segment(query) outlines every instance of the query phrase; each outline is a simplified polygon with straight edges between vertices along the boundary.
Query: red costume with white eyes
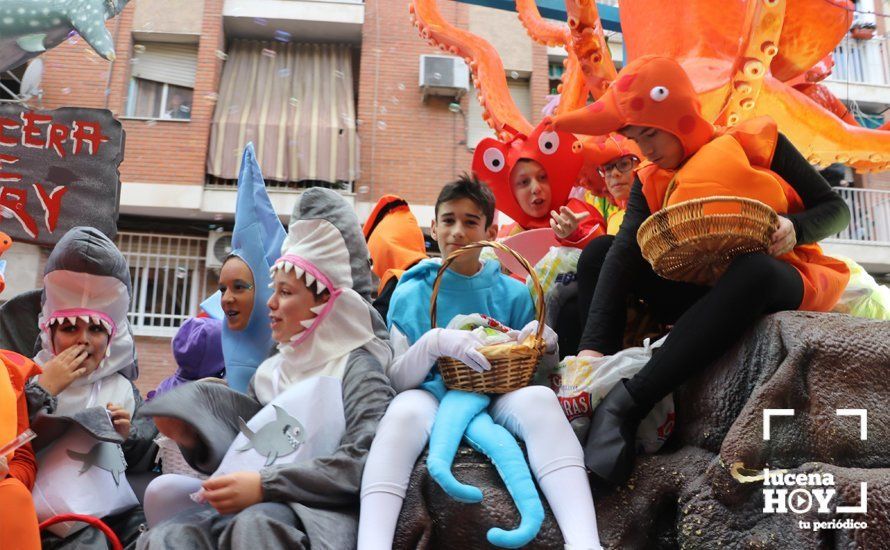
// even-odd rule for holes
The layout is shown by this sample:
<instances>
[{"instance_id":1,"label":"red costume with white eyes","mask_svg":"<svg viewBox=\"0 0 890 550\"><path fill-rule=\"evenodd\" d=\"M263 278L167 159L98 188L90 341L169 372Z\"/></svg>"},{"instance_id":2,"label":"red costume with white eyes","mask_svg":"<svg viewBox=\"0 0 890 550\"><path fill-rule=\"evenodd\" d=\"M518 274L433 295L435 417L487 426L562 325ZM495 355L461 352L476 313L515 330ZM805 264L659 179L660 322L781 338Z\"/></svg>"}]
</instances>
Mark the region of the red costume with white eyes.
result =
<instances>
[{"instance_id":1,"label":"red costume with white eyes","mask_svg":"<svg viewBox=\"0 0 890 550\"><path fill-rule=\"evenodd\" d=\"M572 150L577 139L569 132L547 131L543 122L527 137L518 133L509 143L503 143L491 138L486 138L479 143L475 150L472 167L474 174L491 188L496 200L496 207L517 222L515 227L505 227L499 236L508 236L524 230L550 227L550 215L536 218L525 213L514 196L509 175L519 160L534 160L546 169L551 192L550 210L557 210L563 205L577 213L590 212L589 216L581 221L577 230L566 239L557 239L562 245L583 248L590 240L605 233L605 223L599 211L584 201L569 198L569 194L577 179L583 163L583 157Z\"/></svg>"}]
</instances>

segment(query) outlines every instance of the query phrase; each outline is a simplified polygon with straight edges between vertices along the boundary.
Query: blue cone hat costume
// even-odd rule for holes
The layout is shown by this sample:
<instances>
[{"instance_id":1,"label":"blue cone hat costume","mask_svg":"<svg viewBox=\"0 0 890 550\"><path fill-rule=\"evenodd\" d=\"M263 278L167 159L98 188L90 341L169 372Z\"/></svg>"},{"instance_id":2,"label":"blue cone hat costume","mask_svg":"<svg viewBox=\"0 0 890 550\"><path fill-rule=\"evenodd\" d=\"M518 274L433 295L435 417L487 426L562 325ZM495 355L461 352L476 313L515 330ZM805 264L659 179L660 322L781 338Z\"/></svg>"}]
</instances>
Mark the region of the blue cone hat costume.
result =
<instances>
[{"instance_id":1,"label":"blue cone hat costume","mask_svg":"<svg viewBox=\"0 0 890 550\"><path fill-rule=\"evenodd\" d=\"M232 331L223 323L222 344L229 387L245 393L250 380L257 368L269 355L275 344L272 338L269 324L267 302L272 295L270 268L280 254L285 232L269 198L252 143L248 143L243 152L239 175L234 229L231 254L243 260L252 272L254 280L254 302L249 321L244 330ZM212 316L223 318L220 303L221 295L217 292L201 306Z\"/></svg>"}]
</instances>

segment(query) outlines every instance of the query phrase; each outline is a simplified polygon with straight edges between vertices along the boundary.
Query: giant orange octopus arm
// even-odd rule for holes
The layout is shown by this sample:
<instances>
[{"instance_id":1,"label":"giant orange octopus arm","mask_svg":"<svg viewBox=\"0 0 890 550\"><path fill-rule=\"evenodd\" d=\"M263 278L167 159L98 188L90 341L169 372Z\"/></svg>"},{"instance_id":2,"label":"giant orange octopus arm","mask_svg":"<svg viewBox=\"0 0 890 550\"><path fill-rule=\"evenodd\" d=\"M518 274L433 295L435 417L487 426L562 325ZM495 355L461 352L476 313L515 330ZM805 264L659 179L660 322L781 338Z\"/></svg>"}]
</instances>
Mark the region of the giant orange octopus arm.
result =
<instances>
[{"instance_id":1,"label":"giant orange octopus arm","mask_svg":"<svg viewBox=\"0 0 890 550\"><path fill-rule=\"evenodd\" d=\"M756 114L769 115L777 122L779 128L812 163L824 166L837 162L850 165L859 172L883 171L890 168L890 132L853 126L846 123L805 95L777 80L770 77L765 80L755 111Z\"/></svg>"},{"instance_id":2,"label":"giant orange octopus arm","mask_svg":"<svg viewBox=\"0 0 890 550\"><path fill-rule=\"evenodd\" d=\"M520 20L528 35L535 41L541 44L553 47L567 46L571 38L569 29L566 25L546 20L540 16L540 12L534 0L516 0L516 10Z\"/></svg>"},{"instance_id":3,"label":"giant orange octopus arm","mask_svg":"<svg viewBox=\"0 0 890 550\"><path fill-rule=\"evenodd\" d=\"M572 37L568 26L543 19L534 0L516 0L516 9L520 20L529 36L535 41L541 44L552 47L566 47L568 56L563 62L564 70L560 84L557 90L560 95L560 102L556 110L557 114L577 109L585 105L589 94L584 76L580 72L580 64L573 48L569 47Z\"/></svg>"},{"instance_id":4,"label":"giant orange octopus arm","mask_svg":"<svg viewBox=\"0 0 890 550\"><path fill-rule=\"evenodd\" d=\"M571 41L566 47L576 55L589 92L597 99L602 95L617 75L610 53L606 43L595 0L566 0L566 9Z\"/></svg>"},{"instance_id":5,"label":"giant orange octopus arm","mask_svg":"<svg viewBox=\"0 0 890 550\"><path fill-rule=\"evenodd\" d=\"M560 96L560 101L555 112L557 115L582 108L587 104L587 100L590 94L583 74L581 73L579 61L572 50L568 50L568 56L563 62L564 70L561 81L557 89Z\"/></svg>"},{"instance_id":6,"label":"giant orange octopus arm","mask_svg":"<svg viewBox=\"0 0 890 550\"><path fill-rule=\"evenodd\" d=\"M514 135L514 131L528 135L534 128L516 106L509 92L503 65L495 48L482 38L472 33L455 27L444 19L436 6L435 0L413 0L410 9L415 26L419 29L421 36L431 44L454 55L459 55L468 63L483 111L483 118L496 133L501 140L506 141Z\"/></svg>"}]
</instances>

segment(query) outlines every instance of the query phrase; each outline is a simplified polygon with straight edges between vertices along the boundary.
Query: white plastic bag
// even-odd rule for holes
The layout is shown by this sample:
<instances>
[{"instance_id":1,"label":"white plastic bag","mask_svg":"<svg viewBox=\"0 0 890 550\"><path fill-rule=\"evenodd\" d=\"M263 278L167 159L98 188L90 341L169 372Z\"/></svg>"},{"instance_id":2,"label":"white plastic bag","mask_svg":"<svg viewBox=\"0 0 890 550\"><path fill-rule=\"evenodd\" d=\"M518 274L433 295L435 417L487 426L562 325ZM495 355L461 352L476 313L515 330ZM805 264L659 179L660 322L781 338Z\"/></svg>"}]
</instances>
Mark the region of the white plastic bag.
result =
<instances>
[{"instance_id":1,"label":"white plastic bag","mask_svg":"<svg viewBox=\"0 0 890 550\"><path fill-rule=\"evenodd\" d=\"M560 365L561 379L559 383L558 398L568 419L578 431L580 426L586 427L594 409L615 384L626 378L630 378L642 369L651 357L653 350L661 346L667 337L665 337L652 344L646 339L643 347L628 348L613 355L599 358L569 356L564 358ZM668 438L673 429L675 412L672 393L658 403L643 420L637 433L637 445L640 450L650 454L656 452Z\"/></svg>"},{"instance_id":2,"label":"white plastic bag","mask_svg":"<svg viewBox=\"0 0 890 550\"><path fill-rule=\"evenodd\" d=\"M574 280L581 251L580 249L572 247L556 246L550 248L547 254L536 263L534 268L545 293L549 292L556 284L567 284ZM530 275L526 280L528 287L533 290L533 288Z\"/></svg>"}]
</instances>

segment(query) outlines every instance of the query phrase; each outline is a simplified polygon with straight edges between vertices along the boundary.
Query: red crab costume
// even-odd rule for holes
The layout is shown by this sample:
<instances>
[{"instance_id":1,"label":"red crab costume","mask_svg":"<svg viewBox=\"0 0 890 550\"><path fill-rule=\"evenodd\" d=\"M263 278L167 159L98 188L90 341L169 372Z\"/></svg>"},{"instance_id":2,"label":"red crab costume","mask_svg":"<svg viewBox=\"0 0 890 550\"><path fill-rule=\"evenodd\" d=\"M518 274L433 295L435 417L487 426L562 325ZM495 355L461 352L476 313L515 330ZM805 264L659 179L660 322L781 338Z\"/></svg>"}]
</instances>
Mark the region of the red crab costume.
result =
<instances>
[{"instance_id":1,"label":"red crab costume","mask_svg":"<svg viewBox=\"0 0 890 550\"><path fill-rule=\"evenodd\" d=\"M551 131L541 124L528 136L514 132L515 137L506 144L492 138L487 138L481 141L475 150L472 167L474 174L491 188L495 197L497 208L517 222L501 228L499 238L509 236L525 230L550 227L550 215L536 218L526 214L515 198L510 180L511 171L520 160L534 160L546 169L551 192L550 210L558 210L560 206L566 206L576 213L589 212L589 216L581 221L577 230L565 239L556 239L564 246L582 248L592 239L605 233L605 221L597 209L583 201L569 198L570 191L576 184L584 161L583 157L574 150L575 136L567 132Z\"/></svg>"}]
</instances>

